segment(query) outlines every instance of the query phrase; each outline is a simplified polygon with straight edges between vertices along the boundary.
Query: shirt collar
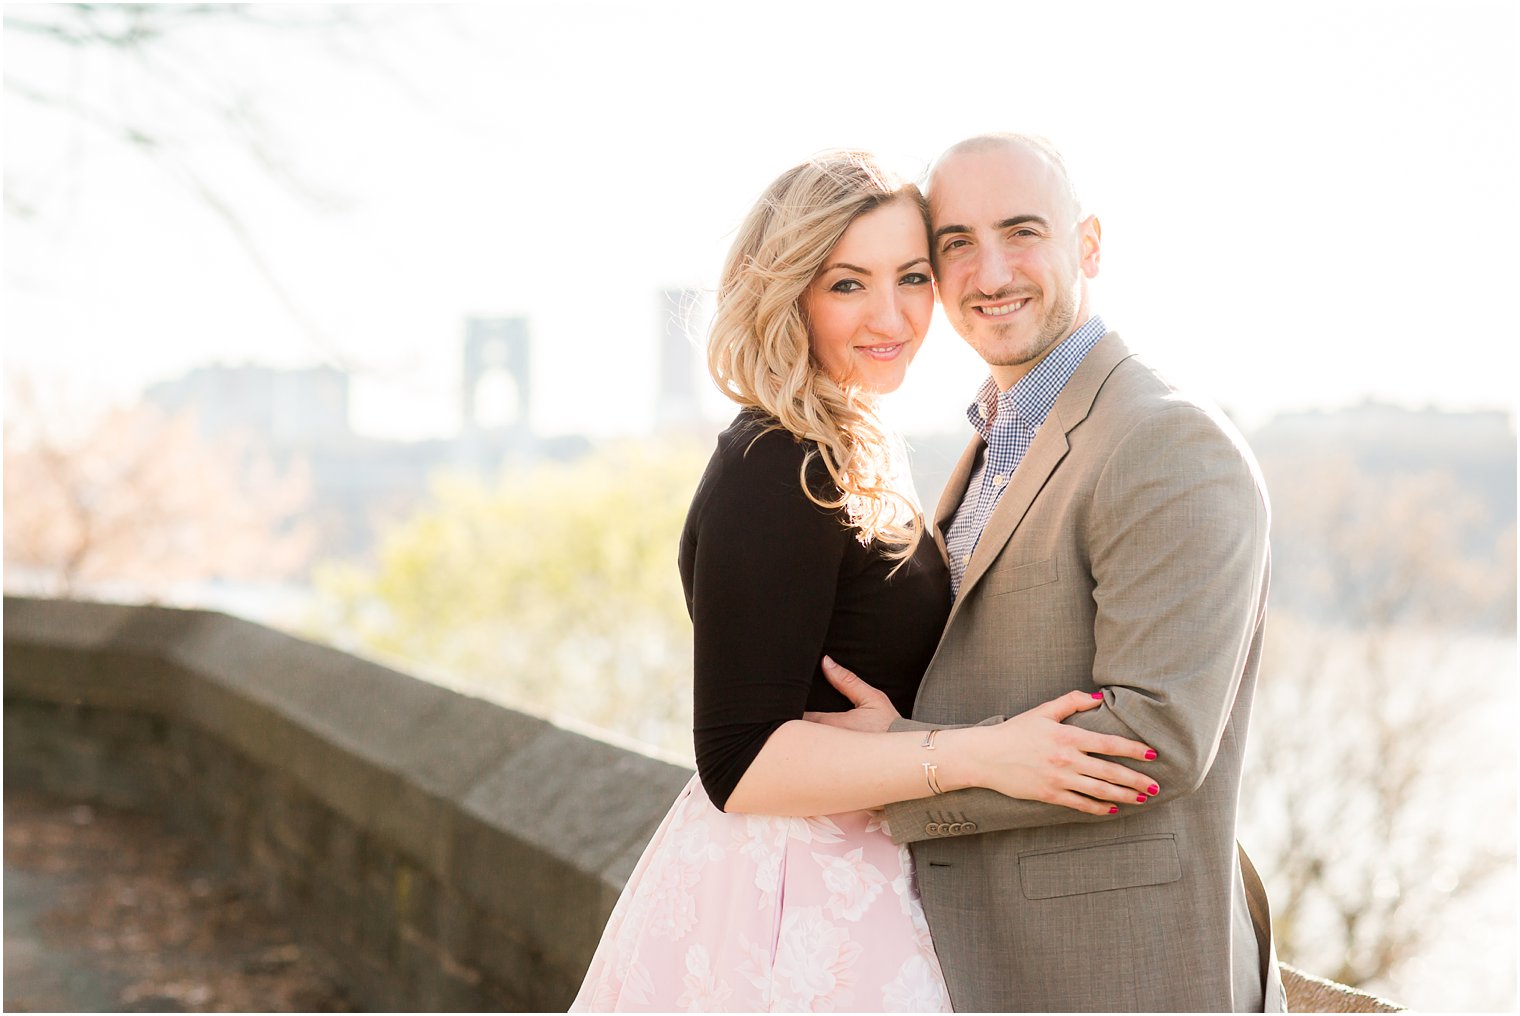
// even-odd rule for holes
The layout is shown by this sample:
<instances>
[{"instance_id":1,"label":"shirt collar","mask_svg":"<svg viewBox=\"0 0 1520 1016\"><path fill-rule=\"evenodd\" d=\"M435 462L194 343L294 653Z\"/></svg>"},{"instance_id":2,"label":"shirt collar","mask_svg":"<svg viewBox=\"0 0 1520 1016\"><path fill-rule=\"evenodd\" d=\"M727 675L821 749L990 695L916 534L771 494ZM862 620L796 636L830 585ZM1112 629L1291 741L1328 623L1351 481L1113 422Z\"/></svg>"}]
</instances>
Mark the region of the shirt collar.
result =
<instances>
[{"instance_id":1,"label":"shirt collar","mask_svg":"<svg viewBox=\"0 0 1520 1016\"><path fill-rule=\"evenodd\" d=\"M1044 422L1060 393L1086 354L1107 331L1100 317L1094 314L1088 321L1046 354L1035 367L1006 391L1000 390L990 375L967 410L967 418L985 441L989 441L996 422L1001 419L1004 426L1011 426L1014 420L1021 420L1033 431Z\"/></svg>"}]
</instances>

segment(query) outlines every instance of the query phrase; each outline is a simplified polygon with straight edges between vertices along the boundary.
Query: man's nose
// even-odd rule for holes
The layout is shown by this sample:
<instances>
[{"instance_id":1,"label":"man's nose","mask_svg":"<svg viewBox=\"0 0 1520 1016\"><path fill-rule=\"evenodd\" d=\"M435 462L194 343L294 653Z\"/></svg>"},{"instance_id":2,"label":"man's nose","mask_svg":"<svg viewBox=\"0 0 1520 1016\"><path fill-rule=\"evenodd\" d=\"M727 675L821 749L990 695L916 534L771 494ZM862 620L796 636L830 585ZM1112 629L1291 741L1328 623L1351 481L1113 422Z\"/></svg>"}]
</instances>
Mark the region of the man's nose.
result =
<instances>
[{"instance_id":1,"label":"man's nose","mask_svg":"<svg viewBox=\"0 0 1520 1016\"><path fill-rule=\"evenodd\" d=\"M1013 271L1003 252L989 244L977 251L972 282L982 294L990 296L1005 288L1013 279Z\"/></svg>"}]
</instances>

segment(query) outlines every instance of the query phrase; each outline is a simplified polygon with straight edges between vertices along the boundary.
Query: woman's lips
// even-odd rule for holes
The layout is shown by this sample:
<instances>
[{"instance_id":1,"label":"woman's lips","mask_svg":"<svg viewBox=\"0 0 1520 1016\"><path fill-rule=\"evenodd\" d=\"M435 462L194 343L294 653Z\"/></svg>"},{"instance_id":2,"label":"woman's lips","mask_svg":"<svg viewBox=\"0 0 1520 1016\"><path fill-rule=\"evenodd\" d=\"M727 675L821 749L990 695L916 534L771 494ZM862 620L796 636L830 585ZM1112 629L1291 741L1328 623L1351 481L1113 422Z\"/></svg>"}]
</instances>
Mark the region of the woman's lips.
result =
<instances>
[{"instance_id":1,"label":"woman's lips","mask_svg":"<svg viewBox=\"0 0 1520 1016\"><path fill-rule=\"evenodd\" d=\"M901 354L906 345L905 341L897 343L855 347L858 352L872 359L880 361L891 361Z\"/></svg>"}]
</instances>

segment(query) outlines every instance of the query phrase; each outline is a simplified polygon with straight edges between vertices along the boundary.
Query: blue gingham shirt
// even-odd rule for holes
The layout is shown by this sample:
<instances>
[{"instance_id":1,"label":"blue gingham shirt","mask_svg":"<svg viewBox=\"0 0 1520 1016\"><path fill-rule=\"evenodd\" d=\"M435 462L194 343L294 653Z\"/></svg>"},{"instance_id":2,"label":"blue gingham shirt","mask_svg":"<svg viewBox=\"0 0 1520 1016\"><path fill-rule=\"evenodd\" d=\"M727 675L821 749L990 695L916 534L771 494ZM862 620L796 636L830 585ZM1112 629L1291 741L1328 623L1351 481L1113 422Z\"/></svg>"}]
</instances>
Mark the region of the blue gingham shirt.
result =
<instances>
[{"instance_id":1,"label":"blue gingham shirt","mask_svg":"<svg viewBox=\"0 0 1520 1016\"><path fill-rule=\"evenodd\" d=\"M958 595L965 571L987 521L1059 395L1085 355L1107 331L1100 317L1094 316L1042 358L1035 368L1003 392L989 376L966 414L986 444L969 481L965 496L946 534L953 592Z\"/></svg>"}]
</instances>

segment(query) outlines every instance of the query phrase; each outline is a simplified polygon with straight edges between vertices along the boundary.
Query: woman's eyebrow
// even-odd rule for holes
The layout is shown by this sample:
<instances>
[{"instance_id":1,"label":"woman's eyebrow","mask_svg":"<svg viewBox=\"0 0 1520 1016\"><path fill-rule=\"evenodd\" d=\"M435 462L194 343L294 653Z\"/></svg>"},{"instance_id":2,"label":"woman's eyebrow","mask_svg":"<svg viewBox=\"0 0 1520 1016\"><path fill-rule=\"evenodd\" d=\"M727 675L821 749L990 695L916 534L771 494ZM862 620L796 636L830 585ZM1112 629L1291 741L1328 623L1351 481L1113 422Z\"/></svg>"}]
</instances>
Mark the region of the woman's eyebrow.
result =
<instances>
[{"instance_id":1,"label":"woman's eyebrow","mask_svg":"<svg viewBox=\"0 0 1520 1016\"><path fill-rule=\"evenodd\" d=\"M820 270L820 274L836 269L842 269L865 275L873 275L869 269L859 266L844 262L838 262L827 265ZM901 272L919 263L930 263L927 257L920 256L898 266L894 271Z\"/></svg>"}]
</instances>

